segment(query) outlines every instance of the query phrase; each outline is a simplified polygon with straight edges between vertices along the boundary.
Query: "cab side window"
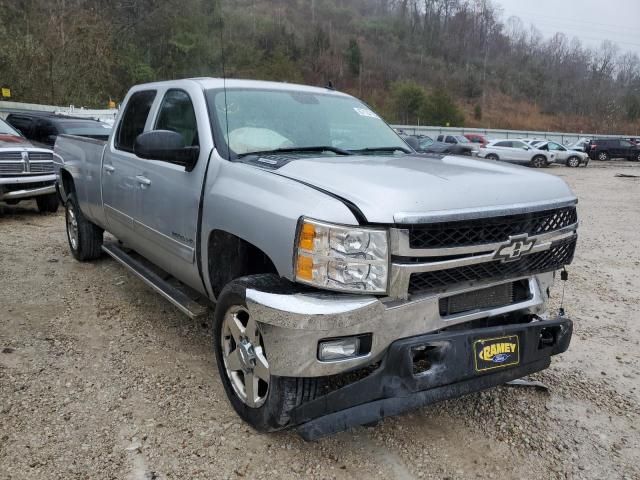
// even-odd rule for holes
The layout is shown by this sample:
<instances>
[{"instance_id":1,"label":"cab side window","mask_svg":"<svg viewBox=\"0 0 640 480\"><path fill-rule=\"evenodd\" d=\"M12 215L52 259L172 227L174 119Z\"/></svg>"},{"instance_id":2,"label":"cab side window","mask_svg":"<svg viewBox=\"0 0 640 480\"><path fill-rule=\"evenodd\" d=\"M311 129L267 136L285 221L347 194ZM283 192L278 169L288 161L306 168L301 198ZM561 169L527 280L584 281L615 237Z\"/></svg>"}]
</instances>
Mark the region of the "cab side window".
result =
<instances>
[{"instance_id":1,"label":"cab side window","mask_svg":"<svg viewBox=\"0 0 640 480\"><path fill-rule=\"evenodd\" d=\"M138 136L143 133L147 118L156 95L156 91L141 91L133 94L128 102L117 132L115 139L115 148L121 150L132 153L135 141Z\"/></svg>"},{"instance_id":2,"label":"cab side window","mask_svg":"<svg viewBox=\"0 0 640 480\"><path fill-rule=\"evenodd\" d=\"M197 123L194 108L189 96L184 90L169 90L165 95L158 116L155 128L157 130L169 130L181 134L185 141L185 145L193 147L199 146Z\"/></svg>"}]
</instances>

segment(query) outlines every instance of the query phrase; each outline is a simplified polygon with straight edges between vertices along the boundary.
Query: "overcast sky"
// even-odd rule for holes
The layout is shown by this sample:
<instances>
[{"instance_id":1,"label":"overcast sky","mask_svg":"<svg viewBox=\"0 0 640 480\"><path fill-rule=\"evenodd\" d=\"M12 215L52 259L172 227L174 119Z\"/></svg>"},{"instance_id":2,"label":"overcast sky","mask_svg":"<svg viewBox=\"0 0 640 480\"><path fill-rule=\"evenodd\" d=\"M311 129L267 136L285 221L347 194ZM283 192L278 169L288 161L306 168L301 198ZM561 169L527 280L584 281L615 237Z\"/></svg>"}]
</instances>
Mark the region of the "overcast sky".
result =
<instances>
[{"instance_id":1,"label":"overcast sky","mask_svg":"<svg viewBox=\"0 0 640 480\"><path fill-rule=\"evenodd\" d=\"M585 46L598 47L604 39L608 39L618 44L622 51L634 51L640 54L640 0L494 0L495 4L502 6L504 10L503 21L514 15L521 18L526 25L534 24L547 39L557 32L564 32L570 39L575 36L579 38Z\"/></svg>"}]
</instances>

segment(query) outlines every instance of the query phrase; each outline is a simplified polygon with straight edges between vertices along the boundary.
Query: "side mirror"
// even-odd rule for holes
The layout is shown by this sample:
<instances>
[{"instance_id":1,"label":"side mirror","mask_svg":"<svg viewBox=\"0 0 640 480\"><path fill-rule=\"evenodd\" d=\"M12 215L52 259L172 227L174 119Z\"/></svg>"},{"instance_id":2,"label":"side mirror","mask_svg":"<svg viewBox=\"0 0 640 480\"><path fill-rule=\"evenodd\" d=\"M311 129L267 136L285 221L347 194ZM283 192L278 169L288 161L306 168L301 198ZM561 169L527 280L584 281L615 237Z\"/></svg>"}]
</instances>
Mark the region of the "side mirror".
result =
<instances>
[{"instance_id":1,"label":"side mirror","mask_svg":"<svg viewBox=\"0 0 640 480\"><path fill-rule=\"evenodd\" d=\"M526 150L530 150L531 147L527 146L524 146L523 149Z\"/></svg>"},{"instance_id":2,"label":"side mirror","mask_svg":"<svg viewBox=\"0 0 640 480\"><path fill-rule=\"evenodd\" d=\"M134 152L136 156L145 159L163 161L174 164L184 166L187 171L191 171L194 167L197 161L199 154L199 147L191 147L185 145L184 137L179 133L167 130L155 130L140 134L136 139L134 146Z\"/></svg>"},{"instance_id":3,"label":"side mirror","mask_svg":"<svg viewBox=\"0 0 640 480\"><path fill-rule=\"evenodd\" d=\"M420 147L418 139L414 137L405 137L404 140L414 151L418 151Z\"/></svg>"},{"instance_id":4,"label":"side mirror","mask_svg":"<svg viewBox=\"0 0 640 480\"><path fill-rule=\"evenodd\" d=\"M56 141L57 135L50 135L46 137L46 143L53 146L54 145Z\"/></svg>"}]
</instances>

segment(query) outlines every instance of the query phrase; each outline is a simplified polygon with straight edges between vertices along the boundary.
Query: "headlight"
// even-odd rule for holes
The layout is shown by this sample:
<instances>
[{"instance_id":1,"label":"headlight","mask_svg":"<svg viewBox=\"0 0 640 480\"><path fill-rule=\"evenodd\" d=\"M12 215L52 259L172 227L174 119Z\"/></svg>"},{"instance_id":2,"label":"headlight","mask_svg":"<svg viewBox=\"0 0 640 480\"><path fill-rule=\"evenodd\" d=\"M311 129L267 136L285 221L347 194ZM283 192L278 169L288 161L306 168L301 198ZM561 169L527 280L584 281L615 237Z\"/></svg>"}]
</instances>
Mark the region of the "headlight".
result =
<instances>
[{"instance_id":1,"label":"headlight","mask_svg":"<svg viewBox=\"0 0 640 480\"><path fill-rule=\"evenodd\" d=\"M296 281L323 288L342 291L376 293L386 293L388 280L388 267L389 263L387 231L382 229L363 228L355 226L339 226L304 218L299 222L294 268Z\"/></svg>"}]
</instances>

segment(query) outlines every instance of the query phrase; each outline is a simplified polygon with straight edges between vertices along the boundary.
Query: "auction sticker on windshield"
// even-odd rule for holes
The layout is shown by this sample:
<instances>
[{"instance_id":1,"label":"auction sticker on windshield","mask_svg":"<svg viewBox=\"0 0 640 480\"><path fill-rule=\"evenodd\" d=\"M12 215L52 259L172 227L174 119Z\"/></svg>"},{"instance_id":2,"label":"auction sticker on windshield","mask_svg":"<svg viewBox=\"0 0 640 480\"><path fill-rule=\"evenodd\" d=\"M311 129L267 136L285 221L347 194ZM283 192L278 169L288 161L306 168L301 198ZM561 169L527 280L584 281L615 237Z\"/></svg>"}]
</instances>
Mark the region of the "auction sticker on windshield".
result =
<instances>
[{"instance_id":1,"label":"auction sticker on windshield","mask_svg":"<svg viewBox=\"0 0 640 480\"><path fill-rule=\"evenodd\" d=\"M520 356L519 337L516 335L509 336L489 339L479 339L474 342L473 347L473 351L475 363L475 370L479 372L501 368L520 364Z\"/></svg>"},{"instance_id":2,"label":"auction sticker on windshield","mask_svg":"<svg viewBox=\"0 0 640 480\"><path fill-rule=\"evenodd\" d=\"M361 108L354 107L354 110L361 116L373 118L380 118L377 114L370 110L369 109Z\"/></svg>"}]
</instances>

